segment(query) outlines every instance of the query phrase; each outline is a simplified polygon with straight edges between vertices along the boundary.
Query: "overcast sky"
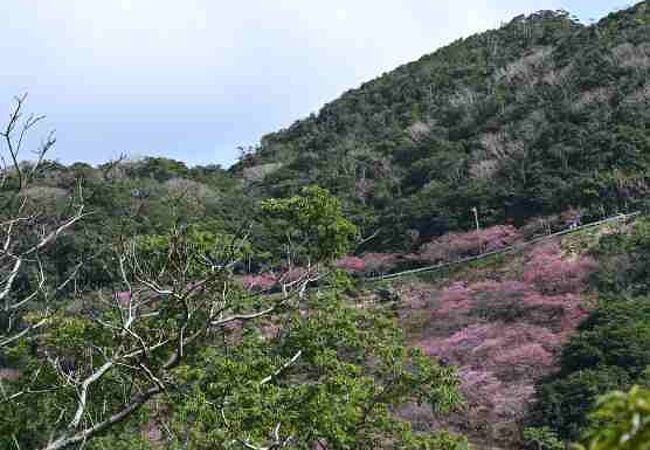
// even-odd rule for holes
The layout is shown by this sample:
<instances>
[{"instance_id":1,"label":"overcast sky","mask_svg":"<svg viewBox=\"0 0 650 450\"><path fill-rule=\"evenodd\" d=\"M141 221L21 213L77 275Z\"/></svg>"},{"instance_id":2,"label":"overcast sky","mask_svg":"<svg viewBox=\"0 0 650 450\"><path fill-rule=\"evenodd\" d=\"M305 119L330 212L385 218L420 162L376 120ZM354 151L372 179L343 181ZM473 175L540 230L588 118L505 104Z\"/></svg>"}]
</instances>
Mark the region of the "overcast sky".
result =
<instances>
[{"instance_id":1,"label":"overcast sky","mask_svg":"<svg viewBox=\"0 0 650 450\"><path fill-rule=\"evenodd\" d=\"M79 160L94 163L103 162L124 152L131 156L163 155L195 164L217 163L227 166L236 160L238 146L254 145L262 135L291 124L347 90L456 39L494 27L519 14L544 9L566 9L585 22L632 3L619 0L233 0L0 0L0 106L8 112L13 95L29 91L29 110L47 115L47 128L56 128L58 143L51 157L66 163Z\"/></svg>"}]
</instances>

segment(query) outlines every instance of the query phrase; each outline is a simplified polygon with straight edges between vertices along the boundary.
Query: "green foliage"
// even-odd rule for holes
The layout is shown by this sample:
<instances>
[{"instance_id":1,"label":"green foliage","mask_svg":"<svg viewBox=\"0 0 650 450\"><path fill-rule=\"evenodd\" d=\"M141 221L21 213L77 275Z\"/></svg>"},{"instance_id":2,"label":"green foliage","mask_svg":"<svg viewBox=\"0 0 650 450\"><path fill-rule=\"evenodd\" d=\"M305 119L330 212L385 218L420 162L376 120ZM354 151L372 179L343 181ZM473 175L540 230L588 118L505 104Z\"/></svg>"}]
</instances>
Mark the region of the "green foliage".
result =
<instances>
[{"instance_id":1,"label":"green foliage","mask_svg":"<svg viewBox=\"0 0 650 450\"><path fill-rule=\"evenodd\" d=\"M293 196L285 199L269 199L264 201L262 205L262 211L271 215L274 220L268 225L277 231L279 241L285 241L288 246L288 253L294 256L293 260L304 261L330 261L335 258L346 254L357 233L357 227L344 216L339 200L334 197L326 190L318 186L307 186L302 189L300 195Z\"/></svg>"},{"instance_id":2,"label":"green foliage","mask_svg":"<svg viewBox=\"0 0 650 450\"><path fill-rule=\"evenodd\" d=\"M96 241L106 278L94 279L87 272L83 290L71 290L67 299L53 310L44 302L21 318L24 327L40 323L37 333L30 333L2 349L0 363L12 370L16 377L2 381L0 448L41 448L48 440L57 449L84 443L92 450L108 448L186 448L190 449L239 448L245 443L266 448L285 443L287 448L308 449L321 442L329 448L467 450L466 439L446 432L416 433L408 422L394 414L401 407L413 402L427 405L440 415L459 405L458 382L454 368L441 366L419 351L408 348L394 318L379 309L356 304L341 294L353 286L343 271L334 271L326 292L298 290L263 296L245 291L234 278L235 266L253 251L247 239L226 231L207 219L194 224L173 220L170 233L147 226L150 211L125 223L122 234L99 227L106 224L90 223L85 234L63 243L66 257ZM301 196L265 202L264 211L285 221L282 227L315 265L346 252L357 230L343 215L340 203L325 190L313 187L304 189ZM82 434L97 423L103 424L100 433ZM129 413L113 423L105 422L122 411ZM163 439L154 439L146 433L157 435L165 428Z\"/></svg>"},{"instance_id":3,"label":"green foliage","mask_svg":"<svg viewBox=\"0 0 650 450\"><path fill-rule=\"evenodd\" d=\"M164 267L173 256L169 252L180 248L191 256L189 263L191 273L198 276L204 269L206 265L215 264L219 261L228 260L240 260L250 255L252 250L248 240L232 235L211 231L203 230L196 226L189 226L181 229L177 229L165 234L152 234L140 236L135 240L133 249L141 260L141 264L151 270Z\"/></svg>"},{"instance_id":4,"label":"green foliage","mask_svg":"<svg viewBox=\"0 0 650 450\"><path fill-rule=\"evenodd\" d=\"M623 368L634 377L639 376L650 363L650 299L645 296L631 299L602 299L601 304L580 327L580 333L565 346L562 358L562 373L568 373L590 368L597 368L601 366L615 366Z\"/></svg>"},{"instance_id":5,"label":"green foliage","mask_svg":"<svg viewBox=\"0 0 650 450\"><path fill-rule=\"evenodd\" d=\"M650 158L650 114L647 106L649 2L645 1L590 26L582 26L564 12L545 11L516 18L499 29L463 39L348 92L315 114L263 139L259 149L228 172L217 166L193 167L161 157L97 166L44 162L29 188L19 197L9 191L0 193L3 214L21 203L45 225L57 223L76 207L80 183L88 215L81 230L63 233L16 280L9 301L34 290L38 298L18 314L3 312L0 325L23 330L42 322L37 331L1 350L0 368L15 371L3 374L0 404L0 448L37 448L72 422L80 397L79 382L107 361L121 361L91 384L88 406L75 430L99 421L157 383L165 383L164 396L86 443L90 449L154 447L141 431L153 423L166 423L172 441L154 445L191 449L240 448L245 444L270 447L283 440L287 448L310 449L320 444L333 449L465 449L465 439L443 432L417 433L394 412L411 403L427 403L439 415L459 404L455 372L408 348L392 317L344 298L340 292L353 286L341 273L335 273L331 292L309 292L299 301L284 302L279 295L256 296L244 291L232 278L237 271L273 268L288 256L293 264L328 262L349 251L355 237L378 234L367 246L408 249L432 235L473 226L470 208L477 207L482 226L511 220L520 224L535 215L556 213L570 206L582 207L591 217L648 206ZM593 284L604 296L561 355L561 370L540 384L534 425L524 434L532 449L557 449L589 428L585 449L632 448L646 436L647 392L642 389L609 395L590 419L585 415L602 393L648 382L650 359L650 300L646 298L650 276L650 221L643 219L629 232L605 237L597 253L602 267ZM520 312L505 301L498 309L482 303L473 312L484 318L514 319ZM266 311L274 312L257 321L233 321L206 332L206 324L226 315ZM29 223L15 235L23 249L37 241L42 228ZM142 314L130 334L124 328L133 307L128 299L136 299ZM52 286L60 286L55 293L38 289L40 270ZM9 173L6 186L17 187L19 175ZM178 349L175 344L189 336L201 337ZM182 365L165 365L182 353ZM78 265L79 271L70 283L63 282ZM143 342L156 348L139 354ZM261 176L246 176L257 168Z\"/></svg>"},{"instance_id":6,"label":"green foliage","mask_svg":"<svg viewBox=\"0 0 650 450\"><path fill-rule=\"evenodd\" d=\"M238 333L235 353L230 349L206 348L197 354L200 365L180 367L186 388L176 400L176 412L172 421L179 435L191 435L190 449L239 448L244 438L254 445L263 445L276 426L281 437L290 440L291 448L311 448L319 441L329 448L376 449L380 448L419 449L456 449L467 448L463 440L447 433L415 434L409 424L393 415L394 409L410 401L429 404L437 413L458 405L457 382L452 369L437 365L418 351L406 348L395 322L377 311L367 311L350 304L334 292L311 295L302 312L290 313L277 319L278 335L264 336L254 329L246 328Z\"/></svg>"},{"instance_id":7,"label":"green foliage","mask_svg":"<svg viewBox=\"0 0 650 450\"><path fill-rule=\"evenodd\" d=\"M600 292L619 295L642 295L647 293L650 287L650 219L645 217L635 221L630 230L613 234L603 237L595 254L601 262L601 269L595 274L594 283Z\"/></svg>"},{"instance_id":8,"label":"green foliage","mask_svg":"<svg viewBox=\"0 0 650 450\"><path fill-rule=\"evenodd\" d=\"M140 163L133 166L132 173L137 177L148 177L153 178L159 181L165 181L175 177L179 177L186 176L189 172L184 163L167 158L155 157L145 157Z\"/></svg>"},{"instance_id":9,"label":"green foliage","mask_svg":"<svg viewBox=\"0 0 650 450\"><path fill-rule=\"evenodd\" d=\"M591 425L584 438L585 445L576 445L576 450L647 450L650 446L650 391L634 385L628 392L614 391L600 398L595 409L590 415Z\"/></svg>"},{"instance_id":10,"label":"green foliage","mask_svg":"<svg viewBox=\"0 0 650 450\"><path fill-rule=\"evenodd\" d=\"M606 366L595 369L587 369L574 372L544 382L538 391L539 403L536 408L535 413L537 417L536 425L549 427L563 439L569 441L574 441L579 438L587 422L587 414L593 407L598 397L612 390L618 389L629 385L630 379L625 370L616 367Z\"/></svg>"},{"instance_id":11,"label":"green foliage","mask_svg":"<svg viewBox=\"0 0 650 450\"><path fill-rule=\"evenodd\" d=\"M526 450L565 450L565 446L555 433L547 427L528 427L523 430L523 434Z\"/></svg>"},{"instance_id":12,"label":"green foliage","mask_svg":"<svg viewBox=\"0 0 650 450\"><path fill-rule=\"evenodd\" d=\"M337 196L365 236L380 230L380 235L366 244L385 250L386 246L409 249L408 230L417 230L422 238L472 226L469 208L478 207L483 225L504 223L507 218L520 223L535 215L557 213L572 205L582 207L592 216L647 206L650 129L650 115L647 108L647 86L648 4L646 0L632 8L612 14L595 25L584 26L563 11L542 11L526 17L520 16L500 28L457 41L349 91L320 110L288 128L264 137L258 150L233 169L238 173L253 167L278 167L263 179L248 182L250 191L276 197L293 194L306 185L319 184Z\"/></svg>"}]
</instances>

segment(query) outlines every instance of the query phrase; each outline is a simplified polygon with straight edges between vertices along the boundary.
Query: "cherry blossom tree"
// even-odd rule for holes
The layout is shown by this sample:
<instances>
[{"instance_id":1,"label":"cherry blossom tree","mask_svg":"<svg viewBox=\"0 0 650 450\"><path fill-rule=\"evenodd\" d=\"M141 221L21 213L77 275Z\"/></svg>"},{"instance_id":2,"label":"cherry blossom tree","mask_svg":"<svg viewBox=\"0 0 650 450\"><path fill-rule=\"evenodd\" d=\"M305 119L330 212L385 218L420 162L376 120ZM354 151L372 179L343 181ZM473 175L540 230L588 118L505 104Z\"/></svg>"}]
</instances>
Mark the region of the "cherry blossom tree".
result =
<instances>
[{"instance_id":1,"label":"cherry blossom tree","mask_svg":"<svg viewBox=\"0 0 650 450\"><path fill-rule=\"evenodd\" d=\"M587 277L594 271L596 264L592 257L578 255L568 256L564 255L557 240L533 248L524 267L523 280L534 284L544 293L557 294L580 291L584 287Z\"/></svg>"},{"instance_id":2,"label":"cherry blossom tree","mask_svg":"<svg viewBox=\"0 0 650 450\"><path fill-rule=\"evenodd\" d=\"M419 255L421 259L434 262L451 261L464 257L476 255L486 252L494 251L508 246L521 240L521 235L515 227L510 225L498 225L488 228L466 232L451 232L441 236L426 244L420 250Z\"/></svg>"}]
</instances>

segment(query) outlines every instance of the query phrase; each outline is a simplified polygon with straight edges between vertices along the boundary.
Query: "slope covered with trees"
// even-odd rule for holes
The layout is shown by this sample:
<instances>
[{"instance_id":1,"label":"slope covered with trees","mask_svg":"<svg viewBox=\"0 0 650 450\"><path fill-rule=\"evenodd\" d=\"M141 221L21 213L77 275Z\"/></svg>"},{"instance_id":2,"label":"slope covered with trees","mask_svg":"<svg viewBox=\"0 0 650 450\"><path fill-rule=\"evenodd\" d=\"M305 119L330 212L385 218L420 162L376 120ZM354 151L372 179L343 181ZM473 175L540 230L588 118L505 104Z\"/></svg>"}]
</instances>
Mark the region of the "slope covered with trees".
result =
<instances>
[{"instance_id":1,"label":"slope covered with trees","mask_svg":"<svg viewBox=\"0 0 650 450\"><path fill-rule=\"evenodd\" d=\"M522 222L535 215L560 212L570 206L581 207L594 215L636 207L647 199L650 145L649 128L650 4L646 0L629 9L611 14L592 26L582 25L565 12L546 11L516 18L501 28L460 40L348 92L313 115L281 131L265 136L257 149L245 155L233 170L247 179L250 189L260 195L284 195L312 182L324 186L343 199L346 207L367 235L381 228L380 236L369 244L385 248L388 244L401 249L418 239L473 225L470 208L477 207L482 223Z\"/></svg>"},{"instance_id":2,"label":"slope covered with trees","mask_svg":"<svg viewBox=\"0 0 650 450\"><path fill-rule=\"evenodd\" d=\"M37 161L22 164L20 157L26 150L24 138L40 121L24 113L24 97L19 99L6 127L1 130L7 164L0 172L0 449L235 449L306 448L467 449L465 438L438 430L416 434L409 422L394 413L404 403L419 402L441 415L460 404L455 371L407 346L391 309L361 308L345 293L350 281L333 267L333 260L349 251L357 229L344 215L339 200L320 187L309 187L292 197L265 200L259 207L268 218L256 220L232 177L218 168L187 169L182 163L157 159L113 163L97 168L81 164L66 167L43 160L55 141L52 135L37 149ZM270 289L259 292L247 288L236 275L248 269L256 248L286 248L290 257L287 274ZM272 244L255 245L257 238L271 238ZM308 288L316 282L326 283L326 290ZM257 260L275 260L265 252Z\"/></svg>"},{"instance_id":3,"label":"slope covered with trees","mask_svg":"<svg viewBox=\"0 0 650 450\"><path fill-rule=\"evenodd\" d=\"M587 413L593 408L598 397L612 390L626 390L635 384L649 386L650 346L650 303L647 296L649 287L650 221L646 217L630 226L603 238L593 253L601 264L593 276L592 284L600 296L588 318L581 323L577 332L564 347L559 361L560 370L543 381L538 388L538 401L532 415L532 423L552 430L564 440L576 440L590 424L595 431L599 426L598 421L590 421Z\"/></svg>"},{"instance_id":4,"label":"slope covered with trees","mask_svg":"<svg viewBox=\"0 0 650 450\"><path fill-rule=\"evenodd\" d=\"M0 448L229 449L466 449L471 444L558 450L573 440L601 439L592 448L615 448L623 435L642 442L647 432L647 392L631 385L648 385L648 218L620 230L549 240L429 278L402 280L377 287L353 280L406 266L451 262L520 244L566 226L623 211L647 209L650 144L650 1L645 1L585 27L566 13L546 11L515 19L500 28L459 41L348 92L313 115L267 137L229 171L216 166L192 167L164 158L114 161L94 168L81 162L67 166L44 159L55 138L44 139L34 162L21 162L22 134L32 131L40 119L22 115L22 97L1 134L4 156L0 182ZM600 394L628 388L611 396L590 416Z\"/></svg>"}]
</instances>

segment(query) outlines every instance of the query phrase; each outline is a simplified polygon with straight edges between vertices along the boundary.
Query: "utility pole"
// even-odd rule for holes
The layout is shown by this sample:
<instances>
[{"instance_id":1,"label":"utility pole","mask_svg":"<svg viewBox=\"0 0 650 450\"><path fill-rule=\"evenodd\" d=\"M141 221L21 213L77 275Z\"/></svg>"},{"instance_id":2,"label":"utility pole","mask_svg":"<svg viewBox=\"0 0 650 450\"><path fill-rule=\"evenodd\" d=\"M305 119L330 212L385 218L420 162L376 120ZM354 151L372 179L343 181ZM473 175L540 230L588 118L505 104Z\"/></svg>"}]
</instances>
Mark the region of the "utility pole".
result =
<instances>
[{"instance_id":1,"label":"utility pole","mask_svg":"<svg viewBox=\"0 0 650 450\"><path fill-rule=\"evenodd\" d=\"M478 212L476 207L474 207L469 210L472 212L473 212L475 221L476 230L479 231L480 229L479 221L478 216Z\"/></svg>"}]
</instances>

